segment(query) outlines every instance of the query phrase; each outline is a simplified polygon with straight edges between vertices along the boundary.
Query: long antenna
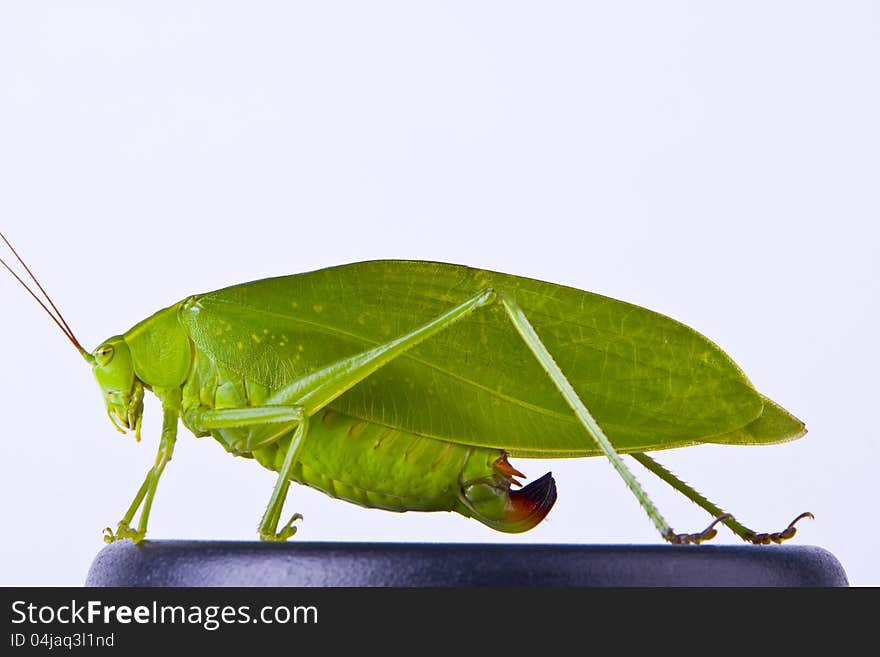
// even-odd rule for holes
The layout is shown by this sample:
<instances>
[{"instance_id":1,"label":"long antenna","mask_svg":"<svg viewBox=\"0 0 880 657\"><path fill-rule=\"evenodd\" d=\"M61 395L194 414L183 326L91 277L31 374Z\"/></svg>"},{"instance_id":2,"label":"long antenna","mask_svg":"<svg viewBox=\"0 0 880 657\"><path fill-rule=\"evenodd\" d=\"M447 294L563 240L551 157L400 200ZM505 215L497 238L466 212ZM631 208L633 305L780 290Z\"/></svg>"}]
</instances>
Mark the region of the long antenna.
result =
<instances>
[{"instance_id":1,"label":"long antenna","mask_svg":"<svg viewBox=\"0 0 880 657\"><path fill-rule=\"evenodd\" d=\"M27 283L0 257L0 262L40 305L44 309L82 355L88 354L76 338L75 335L50 297L26 264L5 236L0 231L0 237L7 246L35 284L53 310L54 314Z\"/></svg>"}]
</instances>

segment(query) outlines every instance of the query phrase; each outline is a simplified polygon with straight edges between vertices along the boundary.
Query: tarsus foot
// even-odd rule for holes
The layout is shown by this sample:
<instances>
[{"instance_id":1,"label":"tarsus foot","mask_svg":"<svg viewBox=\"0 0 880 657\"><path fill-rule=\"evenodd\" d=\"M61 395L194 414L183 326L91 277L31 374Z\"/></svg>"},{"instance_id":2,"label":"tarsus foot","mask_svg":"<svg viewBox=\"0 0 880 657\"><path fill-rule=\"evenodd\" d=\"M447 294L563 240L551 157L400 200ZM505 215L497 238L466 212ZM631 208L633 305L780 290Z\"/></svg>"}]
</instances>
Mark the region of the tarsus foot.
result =
<instances>
[{"instance_id":1,"label":"tarsus foot","mask_svg":"<svg viewBox=\"0 0 880 657\"><path fill-rule=\"evenodd\" d=\"M750 532L743 535L742 538L748 542L759 545L766 545L772 542L779 544L786 540L790 539L795 535L797 530L795 526L797 522L804 518L814 519L814 515L809 512L805 512L796 517L785 529L779 532L771 533L760 533Z\"/></svg>"},{"instance_id":2,"label":"tarsus foot","mask_svg":"<svg viewBox=\"0 0 880 657\"><path fill-rule=\"evenodd\" d=\"M134 530L129 527L128 523L124 522L119 522L115 533L110 527L106 527L103 531L103 537L105 542L109 544L119 540L129 539L136 543L142 541L145 536L145 532Z\"/></svg>"},{"instance_id":3,"label":"tarsus foot","mask_svg":"<svg viewBox=\"0 0 880 657\"><path fill-rule=\"evenodd\" d=\"M673 532L671 528L663 535L664 539L673 544L698 544L704 541L710 540L718 534L715 525L733 517L729 514L723 514L715 519L706 529L699 533L687 534L677 534Z\"/></svg>"},{"instance_id":4,"label":"tarsus foot","mask_svg":"<svg viewBox=\"0 0 880 657\"><path fill-rule=\"evenodd\" d=\"M274 541L283 542L295 534L297 530L297 526L294 526L295 521L303 519L302 515L298 513L295 513L284 527L280 531L276 533L260 531L260 540L267 541Z\"/></svg>"}]
</instances>

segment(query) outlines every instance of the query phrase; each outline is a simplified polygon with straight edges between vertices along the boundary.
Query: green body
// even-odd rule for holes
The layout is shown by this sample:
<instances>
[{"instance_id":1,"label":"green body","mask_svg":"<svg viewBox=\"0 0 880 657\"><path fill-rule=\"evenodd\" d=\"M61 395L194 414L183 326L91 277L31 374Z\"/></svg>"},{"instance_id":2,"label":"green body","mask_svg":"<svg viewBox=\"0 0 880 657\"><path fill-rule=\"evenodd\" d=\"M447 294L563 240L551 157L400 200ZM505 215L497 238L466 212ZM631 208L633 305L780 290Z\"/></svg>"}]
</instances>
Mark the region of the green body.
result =
<instances>
[{"instance_id":1,"label":"green body","mask_svg":"<svg viewBox=\"0 0 880 657\"><path fill-rule=\"evenodd\" d=\"M127 345L135 380L105 381L98 348L96 374L107 397L110 414L131 429L140 419L140 384L160 395L180 394L180 417L193 432L211 434L233 454L253 457L264 466L278 471L295 424L224 428L201 432L187 420L198 410L267 405L289 385L338 360L388 342L433 319L485 289L501 290L522 309L580 398L584 400L618 452L642 452L703 443L751 444L780 442L804 435L804 424L756 391L733 361L706 337L670 318L624 302L559 285L455 265L410 261L373 261L253 282L194 296L161 311L105 344ZM393 510L455 510L493 525L492 513L482 514L461 499L462 486L500 478L497 462L506 454L536 458L598 455L599 451L498 305L488 305L392 361L337 398L312 419L307 439L291 478L353 503Z\"/></svg>"}]
</instances>

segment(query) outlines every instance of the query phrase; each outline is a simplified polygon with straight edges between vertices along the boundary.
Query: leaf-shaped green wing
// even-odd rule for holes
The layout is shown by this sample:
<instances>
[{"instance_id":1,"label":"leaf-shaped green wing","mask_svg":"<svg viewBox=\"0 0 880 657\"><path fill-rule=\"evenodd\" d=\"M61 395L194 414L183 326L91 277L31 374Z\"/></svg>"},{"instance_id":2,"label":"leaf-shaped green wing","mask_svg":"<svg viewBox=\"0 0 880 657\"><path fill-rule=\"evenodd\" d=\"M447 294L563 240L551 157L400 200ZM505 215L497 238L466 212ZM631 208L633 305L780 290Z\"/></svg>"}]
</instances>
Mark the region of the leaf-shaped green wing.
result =
<instances>
[{"instance_id":1,"label":"leaf-shaped green wing","mask_svg":"<svg viewBox=\"0 0 880 657\"><path fill-rule=\"evenodd\" d=\"M506 291L523 309L543 341L610 439L620 451L644 451L704 442L742 442L743 430L765 412L765 402L732 360L711 341L681 323L644 308L588 292L531 279L448 264L411 261L371 261L253 282L201 295L183 319L198 347L233 371L273 391L329 363L393 339L424 324L487 287ZM480 310L395 360L332 403L341 412L405 430L454 442L502 448L521 456L593 455L598 452L498 305Z\"/></svg>"},{"instance_id":2,"label":"leaf-shaped green wing","mask_svg":"<svg viewBox=\"0 0 880 657\"><path fill-rule=\"evenodd\" d=\"M798 439L807 433L804 423L771 400L762 396L764 403L764 409L762 414L750 423L739 429L722 435L705 438L702 442L724 444L749 445L778 443Z\"/></svg>"}]
</instances>

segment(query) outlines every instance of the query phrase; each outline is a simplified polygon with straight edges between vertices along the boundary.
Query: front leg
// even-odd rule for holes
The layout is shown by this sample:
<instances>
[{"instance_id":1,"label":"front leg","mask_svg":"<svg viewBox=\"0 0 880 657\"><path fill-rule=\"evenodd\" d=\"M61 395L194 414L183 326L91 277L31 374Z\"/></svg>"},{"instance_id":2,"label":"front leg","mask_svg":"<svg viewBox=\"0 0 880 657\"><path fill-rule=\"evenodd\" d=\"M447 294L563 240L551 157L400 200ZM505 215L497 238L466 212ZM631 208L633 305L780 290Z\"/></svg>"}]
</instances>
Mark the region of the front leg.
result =
<instances>
[{"instance_id":1,"label":"front leg","mask_svg":"<svg viewBox=\"0 0 880 657\"><path fill-rule=\"evenodd\" d=\"M158 451L154 465L148 472L145 479L128 510L119 523L115 532L108 528L104 529L104 540L109 543L124 539L130 539L137 544L145 537L149 515L159 479L167 463L171 460L176 438L181 396L180 389L165 391L157 391L162 400L163 414L163 426ZM135 513L143 503L137 530L132 529L130 525Z\"/></svg>"},{"instance_id":2,"label":"front leg","mask_svg":"<svg viewBox=\"0 0 880 657\"><path fill-rule=\"evenodd\" d=\"M137 533L130 526L132 520L143 500L150 482L153 470L151 468L147 473L146 477L130 506L121 520L117 525L116 531L107 526L104 530L104 542L111 543L118 540L131 539L137 542Z\"/></svg>"}]
</instances>

